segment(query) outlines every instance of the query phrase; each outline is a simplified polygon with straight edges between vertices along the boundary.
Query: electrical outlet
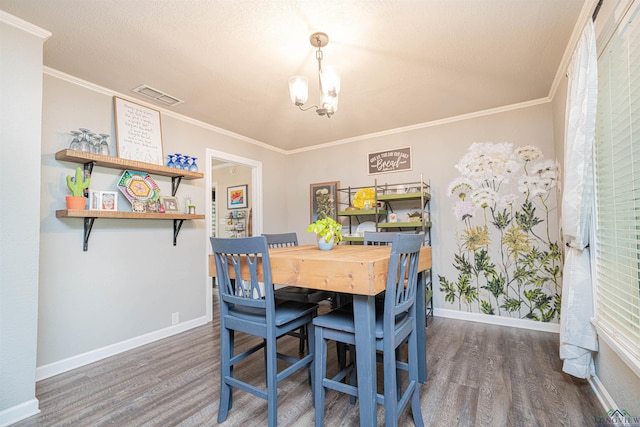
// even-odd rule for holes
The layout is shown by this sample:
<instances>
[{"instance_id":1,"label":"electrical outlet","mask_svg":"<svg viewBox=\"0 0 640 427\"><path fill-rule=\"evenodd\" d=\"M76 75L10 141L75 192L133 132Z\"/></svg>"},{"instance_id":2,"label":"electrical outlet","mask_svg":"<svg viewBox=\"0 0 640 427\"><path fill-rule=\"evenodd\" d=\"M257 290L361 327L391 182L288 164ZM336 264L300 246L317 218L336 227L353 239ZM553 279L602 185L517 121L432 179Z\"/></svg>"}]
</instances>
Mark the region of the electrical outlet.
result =
<instances>
[{"instance_id":1,"label":"electrical outlet","mask_svg":"<svg viewBox=\"0 0 640 427\"><path fill-rule=\"evenodd\" d=\"M172 313L172 325L175 325L179 323L179 312L176 312Z\"/></svg>"}]
</instances>

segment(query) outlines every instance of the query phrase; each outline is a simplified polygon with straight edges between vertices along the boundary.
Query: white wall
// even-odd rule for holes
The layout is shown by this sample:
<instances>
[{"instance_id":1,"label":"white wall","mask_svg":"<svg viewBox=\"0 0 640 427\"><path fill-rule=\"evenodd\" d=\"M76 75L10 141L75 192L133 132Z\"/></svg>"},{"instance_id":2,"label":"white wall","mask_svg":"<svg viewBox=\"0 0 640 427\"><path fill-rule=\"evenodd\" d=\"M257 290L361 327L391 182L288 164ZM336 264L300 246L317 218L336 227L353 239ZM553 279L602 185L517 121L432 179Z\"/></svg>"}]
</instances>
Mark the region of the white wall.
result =
<instances>
[{"instance_id":1,"label":"white wall","mask_svg":"<svg viewBox=\"0 0 640 427\"><path fill-rule=\"evenodd\" d=\"M176 246L172 245L172 221L115 220L99 219L94 224L87 253L82 251L83 221L79 219L55 218L55 209L64 209L64 196L69 193L64 180L78 165L55 160L54 153L69 146L70 131L82 127L115 135L111 92L49 70L44 76L42 147L42 183L40 218L41 230L40 273L40 297L38 331L38 370L42 378L132 346L205 322L206 306L205 289L212 284L207 274L208 228L204 220L184 221ZM272 214L285 202L276 189L284 187L284 178L276 172L283 169L284 155L264 149L189 119L161 110L164 153L178 152L201 158L200 168L205 167L205 150L209 148L261 161L264 165L265 199L265 217L277 224L286 221L286 217ZM210 197L204 179L192 181L183 180L177 194L181 201L189 194L199 213L208 209ZM91 189L114 190L123 171L94 167ZM153 176L164 194L170 194L171 178ZM179 311L181 325L171 327L172 315ZM121 210L129 204L120 195ZM115 155L115 140L111 150Z\"/></svg>"},{"instance_id":2,"label":"white wall","mask_svg":"<svg viewBox=\"0 0 640 427\"><path fill-rule=\"evenodd\" d=\"M38 292L39 228L40 156L42 88L42 60L43 42L50 34L0 11L0 209L0 425L4 425L38 412L38 402L35 396L35 387Z\"/></svg>"}]
</instances>

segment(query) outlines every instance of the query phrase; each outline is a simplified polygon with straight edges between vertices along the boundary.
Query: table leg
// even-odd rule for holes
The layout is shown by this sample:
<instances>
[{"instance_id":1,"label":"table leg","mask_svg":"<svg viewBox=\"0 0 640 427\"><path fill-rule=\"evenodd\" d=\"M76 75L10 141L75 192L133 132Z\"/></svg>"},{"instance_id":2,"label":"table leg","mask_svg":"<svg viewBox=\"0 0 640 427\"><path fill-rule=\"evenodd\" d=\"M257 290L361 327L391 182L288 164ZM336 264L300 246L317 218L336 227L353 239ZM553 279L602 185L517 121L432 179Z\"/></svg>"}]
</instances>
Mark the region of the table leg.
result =
<instances>
[{"instance_id":1,"label":"table leg","mask_svg":"<svg viewBox=\"0 0 640 427\"><path fill-rule=\"evenodd\" d=\"M426 343L426 305L425 296L426 292L425 287L425 272L419 272L418 277L418 284L416 294L416 309L417 317L416 321L417 335L418 359L418 378L420 383L426 383L427 379Z\"/></svg>"},{"instance_id":2,"label":"table leg","mask_svg":"<svg viewBox=\"0 0 640 427\"><path fill-rule=\"evenodd\" d=\"M375 330L375 297L363 295L354 295L353 300L355 325L356 357L358 391L360 419L360 425L367 427L377 425L377 415L376 390L377 386L376 377Z\"/></svg>"}]
</instances>

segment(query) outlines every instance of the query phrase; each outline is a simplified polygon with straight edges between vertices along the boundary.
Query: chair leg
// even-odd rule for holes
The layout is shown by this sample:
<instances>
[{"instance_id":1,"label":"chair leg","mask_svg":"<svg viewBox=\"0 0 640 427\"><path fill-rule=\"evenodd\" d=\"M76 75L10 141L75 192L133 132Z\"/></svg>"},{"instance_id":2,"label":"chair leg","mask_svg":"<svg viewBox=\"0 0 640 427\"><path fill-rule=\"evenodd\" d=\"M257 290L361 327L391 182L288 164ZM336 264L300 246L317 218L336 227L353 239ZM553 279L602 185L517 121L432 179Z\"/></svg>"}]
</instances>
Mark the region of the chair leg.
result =
<instances>
[{"instance_id":1,"label":"chair leg","mask_svg":"<svg viewBox=\"0 0 640 427\"><path fill-rule=\"evenodd\" d=\"M402 369L398 367L397 369L396 367L396 379L397 377L396 386L396 394L398 401L401 397L402 395L401 382L400 384L401 373ZM398 346L395 351L395 359L396 361L400 360L401 356L401 346Z\"/></svg>"},{"instance_id":2,"label":"chair leg","mask_svg":"<svg viewBox=\"0 0 640 427\"><path fill-rule=\"evenodd\" d=\"M350 385L356 387L357 385L357 372L356 355L356 351L355 346L349 345L343 343L344 349L349 348L350 361L351 367L352 365L352 370L349 376ZM350 395L350 404L354 406L358 397Z\"/></svg>"},{"instance_id":3,"label":"chair leg","mask_svg":"<svg viewBox=\"0 0 640 427\"><path fill-rule=\"evenodd\" d=\"M300 336L299 343L299 353L303 355L305 347L305 342L308 336L307 326L305 325L304 325L300 327L299 332Z\"/></svg>"},{"instance_id":4,"label":"chair leg","mask_svg":"<svg viewBox=\"0 0 640 427\"><path fill-rule=\"evenodd\" d=\"M396 366L396 352L394 346L393 337L387 337L385 340L385 345L383 358L384 368L384 402L385 426L390 427L398 427L398 422L397 416L398 412L398 405L397 384L398 380Z\"/></svg>"},{"instance_id":5,"label":"chair leg","mask_svg":"<svg viewBox=\"0 0 640 427\"><path fill-rule=\"evenodd\" d=\"M229 329L229 354L230 359L234 357L235 351L235 332L233 329ZM230 388L229 405L229 411L233 406L233 388ZM234 373L234 364L229 364L230 377L233 377Z\"/></svg>"},{"instance_id":6,"label":"chair leg","mask_svg":"<svg viewBox=\"0 0 640 427\"><path fill-rule=\"evenodd\" d=\"M411 407L414 423L418 427L424 427L424 423L421 411L419 391L419 386L418 359L417 333L415 329L411 334L410 333L408 346L409 376L409 384L413 383L414 385L413 393L411 399Z\"/></svg>"},{"instance_id":7,"label":"chair leg","mask_svg":"<svg viewBox=\"0 0 640 427\"><path fill-rule=\"evenodd\" d=\"M228 415L228 412L231 406L231 394L232 396L231 386L227 384L226 379L231 376L231 371L230 360L232 356L231 349L231 340L232 340L230 331L223 326L221 329L221 376L220 397L218 413L218 423L225 421Z\"/></svg>"},{"instance_id":8,"label":"chair leg","mask_svg":"<svg viewBox=\"0 0 640 427\"><path fill-rule=\"evenodd\" d=\"M307 331L307 335L306 337L308 353L306 353L310 355L314 355L310 364L308 368L309 380L311 386L312 394L312 401L315 405L315 388L314 390L315 382L315 367L314 363L315 359L315 328L311 322L306 327Z\"/></svg>"},{"instance_id":9,"label":"chair leg","mask_svg":"<svg viewBox=\"0 0 640 427\"><path fill-rule=\"evenodd\" d=\"M314 355L315 375L313 388L314 392L315 422L315 426L324 426L324 409L325 389L323 385L323 381L326 375L326 363L327 343L323 335L324 329L316 327L314 332L315 338Z\"/></svg>"},{"instance_id":10,"label":"chair leg","mask_svg":"<svg viewBox=\"0 0 640 427\"><path fill-rule=\"evenodd\" d=\"M270 337L268 336L266 341L267 363L267 392L268 414L268 426L273 427L277 426L277 354L275 334Z\"/></svg>"}]
</instances>

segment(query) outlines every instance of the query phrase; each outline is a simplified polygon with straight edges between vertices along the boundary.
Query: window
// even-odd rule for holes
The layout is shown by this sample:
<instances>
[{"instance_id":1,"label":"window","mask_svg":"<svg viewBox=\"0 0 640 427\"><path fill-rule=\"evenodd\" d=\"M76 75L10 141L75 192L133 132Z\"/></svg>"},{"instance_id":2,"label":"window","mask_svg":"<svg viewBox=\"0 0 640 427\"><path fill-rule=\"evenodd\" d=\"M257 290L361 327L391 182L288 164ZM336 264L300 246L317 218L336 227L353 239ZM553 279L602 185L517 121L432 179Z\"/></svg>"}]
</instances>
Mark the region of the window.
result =
<instances>
[{"instance_id":1,"label":"window","mask_svg":"<svg viewBox=\"0 0 640 427\"><path fill-rule=\"evenodd\" d=\"M599 77L599 89L595 152L596 205L595 252L596 290L597 294L596 325L600 333L637 373L640 368L640 14L640 2L636 1L629 11L598 61Z\"/></svg>"}]
</instances>

